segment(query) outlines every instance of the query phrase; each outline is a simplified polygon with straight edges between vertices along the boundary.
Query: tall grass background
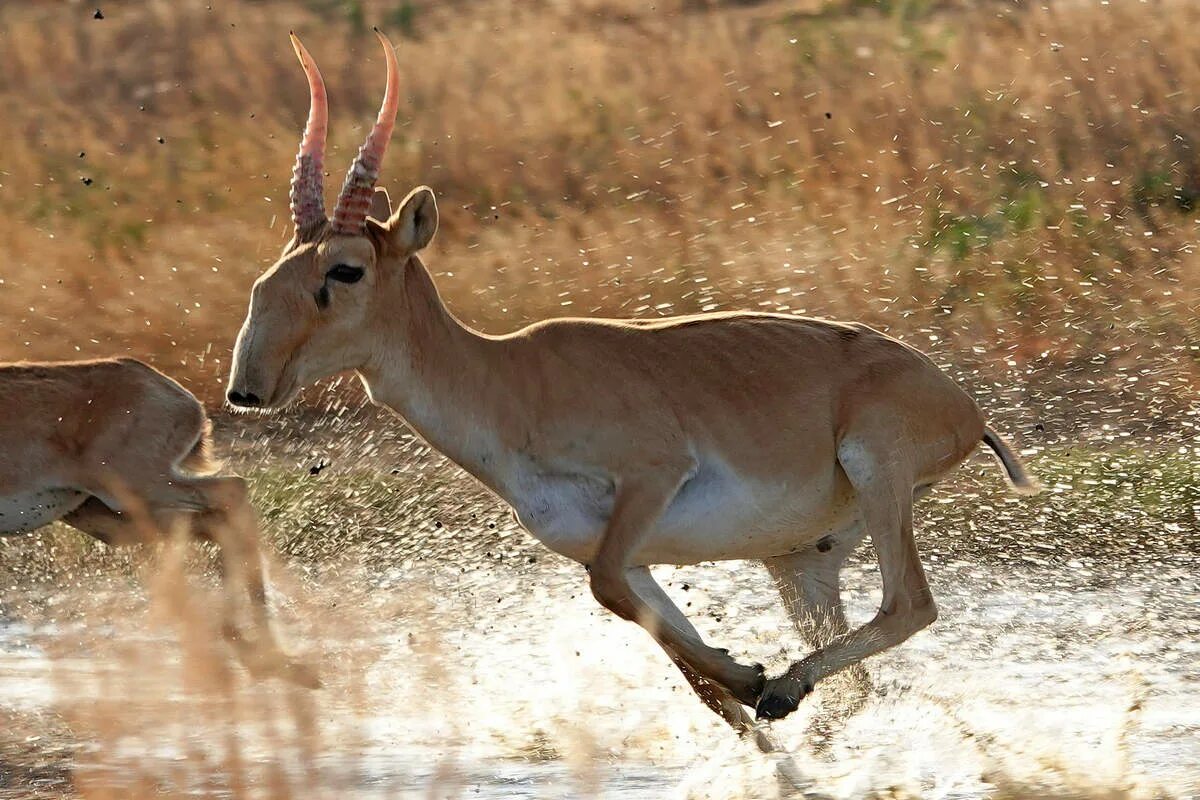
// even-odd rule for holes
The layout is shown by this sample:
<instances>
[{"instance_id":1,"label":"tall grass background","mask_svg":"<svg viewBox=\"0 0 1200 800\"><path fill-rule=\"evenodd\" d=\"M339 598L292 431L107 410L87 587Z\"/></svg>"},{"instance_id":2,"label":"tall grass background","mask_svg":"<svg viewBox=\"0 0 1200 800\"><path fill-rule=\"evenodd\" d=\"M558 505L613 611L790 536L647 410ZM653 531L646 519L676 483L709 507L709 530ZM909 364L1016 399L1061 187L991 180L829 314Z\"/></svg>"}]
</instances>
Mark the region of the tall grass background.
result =
<instances>
[{"instance_id":1,"label":"tall grass background","mask_svg":"<svg viewBox=\"0 0 1200 800\"><path fill-rule=\"evenodd\" d=\"M289 28L301 34L326 74L332 114L327 190L334 193L383 93L383 63L370 27L378 24L397 40L403 75L403 107L381 180L394 196L424 182L438 193L443 224L428 259L452 308L466 320L496 333L548 315L651 316L740 307L862 319L929 349L1004 366L1091 370L1100 363L1115 389L1143 380L1149 393L1191 393L1200 363L1200 275L1195 246L1200 194L1200 55L1188 32L1200 25L1200 7L1185 0L967 3L897 0L816 3L587 0L580 2L204 2L126 2L101 8L70 2L0 3L0 242L0 360L127 354L148 358L215 400L252 280L274 259L290 232L286 189L307 104L306 83L287 42Z\"/></svg>"}]
</instances>

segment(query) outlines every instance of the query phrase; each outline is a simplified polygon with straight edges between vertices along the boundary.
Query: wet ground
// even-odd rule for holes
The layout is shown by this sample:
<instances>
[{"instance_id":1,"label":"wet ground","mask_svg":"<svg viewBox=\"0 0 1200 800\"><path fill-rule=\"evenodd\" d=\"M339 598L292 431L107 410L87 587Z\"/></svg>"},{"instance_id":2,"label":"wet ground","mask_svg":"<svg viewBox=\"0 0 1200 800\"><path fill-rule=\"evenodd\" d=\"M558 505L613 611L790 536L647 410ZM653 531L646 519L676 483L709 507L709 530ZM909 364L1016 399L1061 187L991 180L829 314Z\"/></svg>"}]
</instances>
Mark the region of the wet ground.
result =
<instances>
[{"instance_id":1,"label":"wet ground","mask_svg":"<svg viewBox=\"0 0 1200 800\"><path fill-rule=\"evenodd\" d=\"M290 647L318 665L326 685L316 693L249 679L226 659L209 626L215 601L211 580L160 579L61 530L4 546L3 614L0 618L0 699L10 738L0 752L0 797L86 796L401 797L1074 797L1200 797L1200 458L1193 440L1176 436L1150 452L1119 437L1082 448L1052 442L1029 455L1050 491L1034 500L1005 496L998 469L982 456L918 507L919 537L941 615L935 626L869 662L873 688L861 704L836 682L823 687L773 731L789 752L799 788L780 786L775 762L737 739L695 699L646 633L597 609L579 567L547 554L508 523L505 512L411 438L366 430L352 448L388 456L354 460L310 444L290 450L259 441L234 449L239 467L255 481L258 502L277 551L275 599ZM802 653L761 566L725 563L657 572L709 640L777 670ZM878 574L868 551L843 576L851 617L866 620L878 600Z\"/></svg>"},{"instance_id":2,"label":"wet ground","mask_svg":"<svg viewBox=\"0 0 1200 800\"><path fill-rule=\"evenodd\" d=\"M100 702L110 706L80 728L98 732L86 765L88 780L115 785L148 774L180 791L214 780L225 787L233 772L221 752L233 728L249 784L272 764L292 788L321 786L325 796L390 797L424 796L435 783L450 796L512 797L607 796L777 796L769 761L733 738L691 696L642 632L597 612L576 576L549 564L515 579L497 574L464 583L453 571L360 575L338 593L353 603L349 627L337 628L331 587L312 591L329 628L318 653L328 687L312 695L275 684L216 693L192 676L169 635L146 637L131 650L91 639L102 615L84 614L90 629L8 620L0 631L0 704L23 714L60 712L87 720ZM855 798L894 787L922 797L981 797L1027 785L1066 795L1099 795L1139 788L1183 797L1200 790L1200 649L1196 613L1196 570L1173 569L1122 587L1092 587L1080 570L982 567L966 559L937 564L933 583L944 614L935 627L872 663L874 690L863 707L846 713L832 689L819 692L795 717L774 726L815 793ZM795 644L761 571L747 565L665 570L674 593L694 611L711 637L741 652L782 665L781 640ZM859 619L872 611L874 575L864 567L848 575L850 606ZM108 619L113 638L136 636L136 625ZM216 696L227 709L204 709Z\"/></svg>"}]
</instances>

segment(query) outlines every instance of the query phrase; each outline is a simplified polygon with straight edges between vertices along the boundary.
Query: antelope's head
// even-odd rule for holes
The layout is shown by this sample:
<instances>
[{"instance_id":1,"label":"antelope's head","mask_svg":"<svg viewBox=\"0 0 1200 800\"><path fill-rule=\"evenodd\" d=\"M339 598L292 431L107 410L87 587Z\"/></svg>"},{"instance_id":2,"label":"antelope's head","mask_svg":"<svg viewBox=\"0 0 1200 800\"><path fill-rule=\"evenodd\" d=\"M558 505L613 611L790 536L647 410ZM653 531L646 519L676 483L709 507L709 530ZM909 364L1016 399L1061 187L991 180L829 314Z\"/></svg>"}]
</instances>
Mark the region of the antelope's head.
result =
<instances>
[{"instance_id":1,"label":"antelope's head","mask_svg":"<svg viewBox=\"0 0 1200 800\"><path fill-rule=\"evenodd\" d=\"M363 366L372 348L370 327L377 314L390 312L384 285L399 280L404 262L431 241L439 218L431 189L419 186L392 212L386 191L375 188L383 156L394 125L399 103L399 73L394 47L379 33L387 63L387 89L376 123L352 163L330 220L325 215L322 182L328 114L325 86L315 62L294 34L290 39L310 82L310 111L293 174L289 199L295 233L276 263L255 281L248 313L237 338L227 397L232 405L243 408L279 408L291 402L302 387L320 379Z\"/></svg>"}]
</instances>

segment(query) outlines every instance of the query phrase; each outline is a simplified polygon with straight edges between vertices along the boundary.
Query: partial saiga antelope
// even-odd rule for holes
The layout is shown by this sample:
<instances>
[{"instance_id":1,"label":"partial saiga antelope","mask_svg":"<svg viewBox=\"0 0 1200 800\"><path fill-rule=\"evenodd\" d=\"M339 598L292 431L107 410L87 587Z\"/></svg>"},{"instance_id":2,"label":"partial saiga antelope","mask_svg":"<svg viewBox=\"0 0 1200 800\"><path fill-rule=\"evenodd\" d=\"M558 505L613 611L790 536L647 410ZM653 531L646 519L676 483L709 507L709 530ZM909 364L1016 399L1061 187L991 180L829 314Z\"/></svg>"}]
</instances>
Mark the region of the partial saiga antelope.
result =
<instances>
[{"instance_id":1,"label":"partial saiga antelope","mask_svg":"<svg viewBox=\"0 0 1200 800\"><path fill-rule=\"evenodd\" d=\"M122 358L76 362L0 364L0 534L24 533L59 520L106 543L119 546L137 544L186 524L192 535L220 546L227 604L222 629L249 670L258 674L276 674L312 687L317 680L307 668L284 657L271 635L255 518L242 478L218 475L219 467L210 457L210 424L202 404L178 383L136 359ZM236 625L237 610L247 598L254 634L248 639Z\"/></svg>"},{"instance_id":2,"label":"partial saiga antelope","mask_svg":"<svg viewBox=\"0 0 1200 800\"><path fill-rule=\"evenodd\" d=\"M431 189L416 187L394 210L376 181L400 100L396 53L382 36L387 64L387 91L377 120L350 169L330 220L324 212L321 181L327 118L325 89L315 62L294 36L292 41L310 83L311 107L290 187L294 234L278 261L253 285L247 317L237 338L227 400L234 406L273 409L288 405L305 385L347 370L358 373L372 401L394 410L419 434L513 507L521 524L549 548L588 567L591 590L603 606L648 630L709 706L743 731L752 724L741 703L768 719L786 716L824 678L908 638L935 620L936 611L913 535L913 497L947 476L983 442L996 453L1016 491L1036 488L1014 451L985 421L975 402L921 352L864 325L765 313L720 313L652 320L552 319L497 337L464 326L447 308L419 256L437 229L438 213ZM763 560L797 625L815 650L776 678L707 644L650 574L651 564L685 564L724 559ZM839 598L839 568L866 535L877 550L883 585L882 604L872 621L850 631Z\"/></svg>"}]
</instances>

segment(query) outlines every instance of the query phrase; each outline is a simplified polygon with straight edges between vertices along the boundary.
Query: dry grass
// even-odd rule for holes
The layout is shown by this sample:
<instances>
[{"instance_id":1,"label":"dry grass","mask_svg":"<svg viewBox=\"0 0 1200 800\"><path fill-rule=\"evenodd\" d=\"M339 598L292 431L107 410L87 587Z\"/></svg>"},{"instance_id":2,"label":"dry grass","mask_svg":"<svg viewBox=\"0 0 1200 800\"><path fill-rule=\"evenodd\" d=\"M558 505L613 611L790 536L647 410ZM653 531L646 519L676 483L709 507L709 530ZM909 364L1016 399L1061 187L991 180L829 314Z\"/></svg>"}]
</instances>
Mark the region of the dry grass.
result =
<instances>
[{"instance_id":1,"label":"dry grass","mask_svg":"<svg viewBox=\"0 0 1200 800\"><path fill-rule=\"evenodd\" d=\"M330 192L373 114L382 82L380 58L364 26L382 22L400 41L407 105L384 169L394 194L423 181L439 192L444 226L430 260L455 310L491 331L550 314L654 315L718 307L768 308L868 319L936 350L1060 366L1110 359L1136 370L1152 363L1158 392L1195 387L1200 329L1200 271L1194 246L1200 166L1195 153L1200 61L1187 33L1200 24L1200 8L1185 1L973 5L853 2L820 12L783 4L666 3L652 11L633 2L307 3L182 1L114 5L97 21L90 7L69 3L5 4L0 10L0 133L8 149L0 174L0 227L8 256L0 269L1 359L124 352L149 358L213 399L252 278L272 260L287 231L286 184L306 106L305 86L283 34L292 27L304 35L328 76L333 116Z\"/></svg>"},{"instance_id":2,"label":"dry grass","mask_svg":"<svg viewBox=\"0 0 1200 800\"><path fill-rule=\"evenodd\" d=\"M835 6L670 0L655 7L629 0L428 2L173 2L114 3L95 21L92 6L62 2L0 4L0 231L7 255L0 267L0 360L126 353L147 358L215 400L250 283L287 237L286 188L307 96L284 33L299 30L325 71L332 98L331 192L379 102L383 70L368 25L381 22L400 42L408 105L384 168L393 195L422 182L438 191L444 224L430 260L455 311L493 332L550 314L656 315L715 308L754 308L864 318L958 361L1005 369L1082 367L1095 385L1134 393L1144 412L1128 425L1152 425L1166 395L1194 398L1200 363L1200 266L1196 262L1200 57L1192 43L1200 8L1186 0L963 4L930 0L850 0ZM294 568L331 578L323 593L284 584L285 621L339 670L317 700L248 682L222 660L203 608L212 588L192 587L174 571L151 583L149 610L141 606L129 560L62 536L6 546L9 592L28 598L30 563L45 561L53 573L35 585L80 586L88 601L68 610L47 590L46 618L88 623L93 634L43 643L55 664L84 658L95 668L58 674L59 717L2 718L0 774L23 797L36 789L96 798L199 795L303 797L313 752L357 753L359 729L328 730L311 704L341 702L365 717L377 702L359 676L393 630L355 630L352 620L399 620L394 630L427 632L434 592L415 587L400 601L380 597L356 572L335 581L346 538L406 557L434 539L465 549L451 526L494 524L495 506L476 507L458 484L420 483L406 472L403 505L387 479L342 476L348 485L300 481L293 474L257 474L257 502ZM519 666L459 675L445 667L436 637L399 663L435 691L385 695L410 717L433 716L459 736L478 719L455 720L439 702L478 699L472 675L499 682ZM1194 463L1166 461L1159 499L1149 527L1192 507ZM541 570L503 531L477 539L484 558ZM141 761L126 748L150 734L185 756ZM1078 393L1059 399L1055 420L1109 405ZM1014 780L995 782L998 796L1026 797L1039 791ZM576 730L562 725L527 748L533 754ZM604 760L580 744L578 762L593 769ZM1060 515L1092 509L1067 497ZM1059 472L1084 474L1092 465L1068 463ZM527 613L497 623L519 631ZM243 749L266 740L266 756ZM147 639L147 617L163 625Z\"/></svg>"}]
</instances>

